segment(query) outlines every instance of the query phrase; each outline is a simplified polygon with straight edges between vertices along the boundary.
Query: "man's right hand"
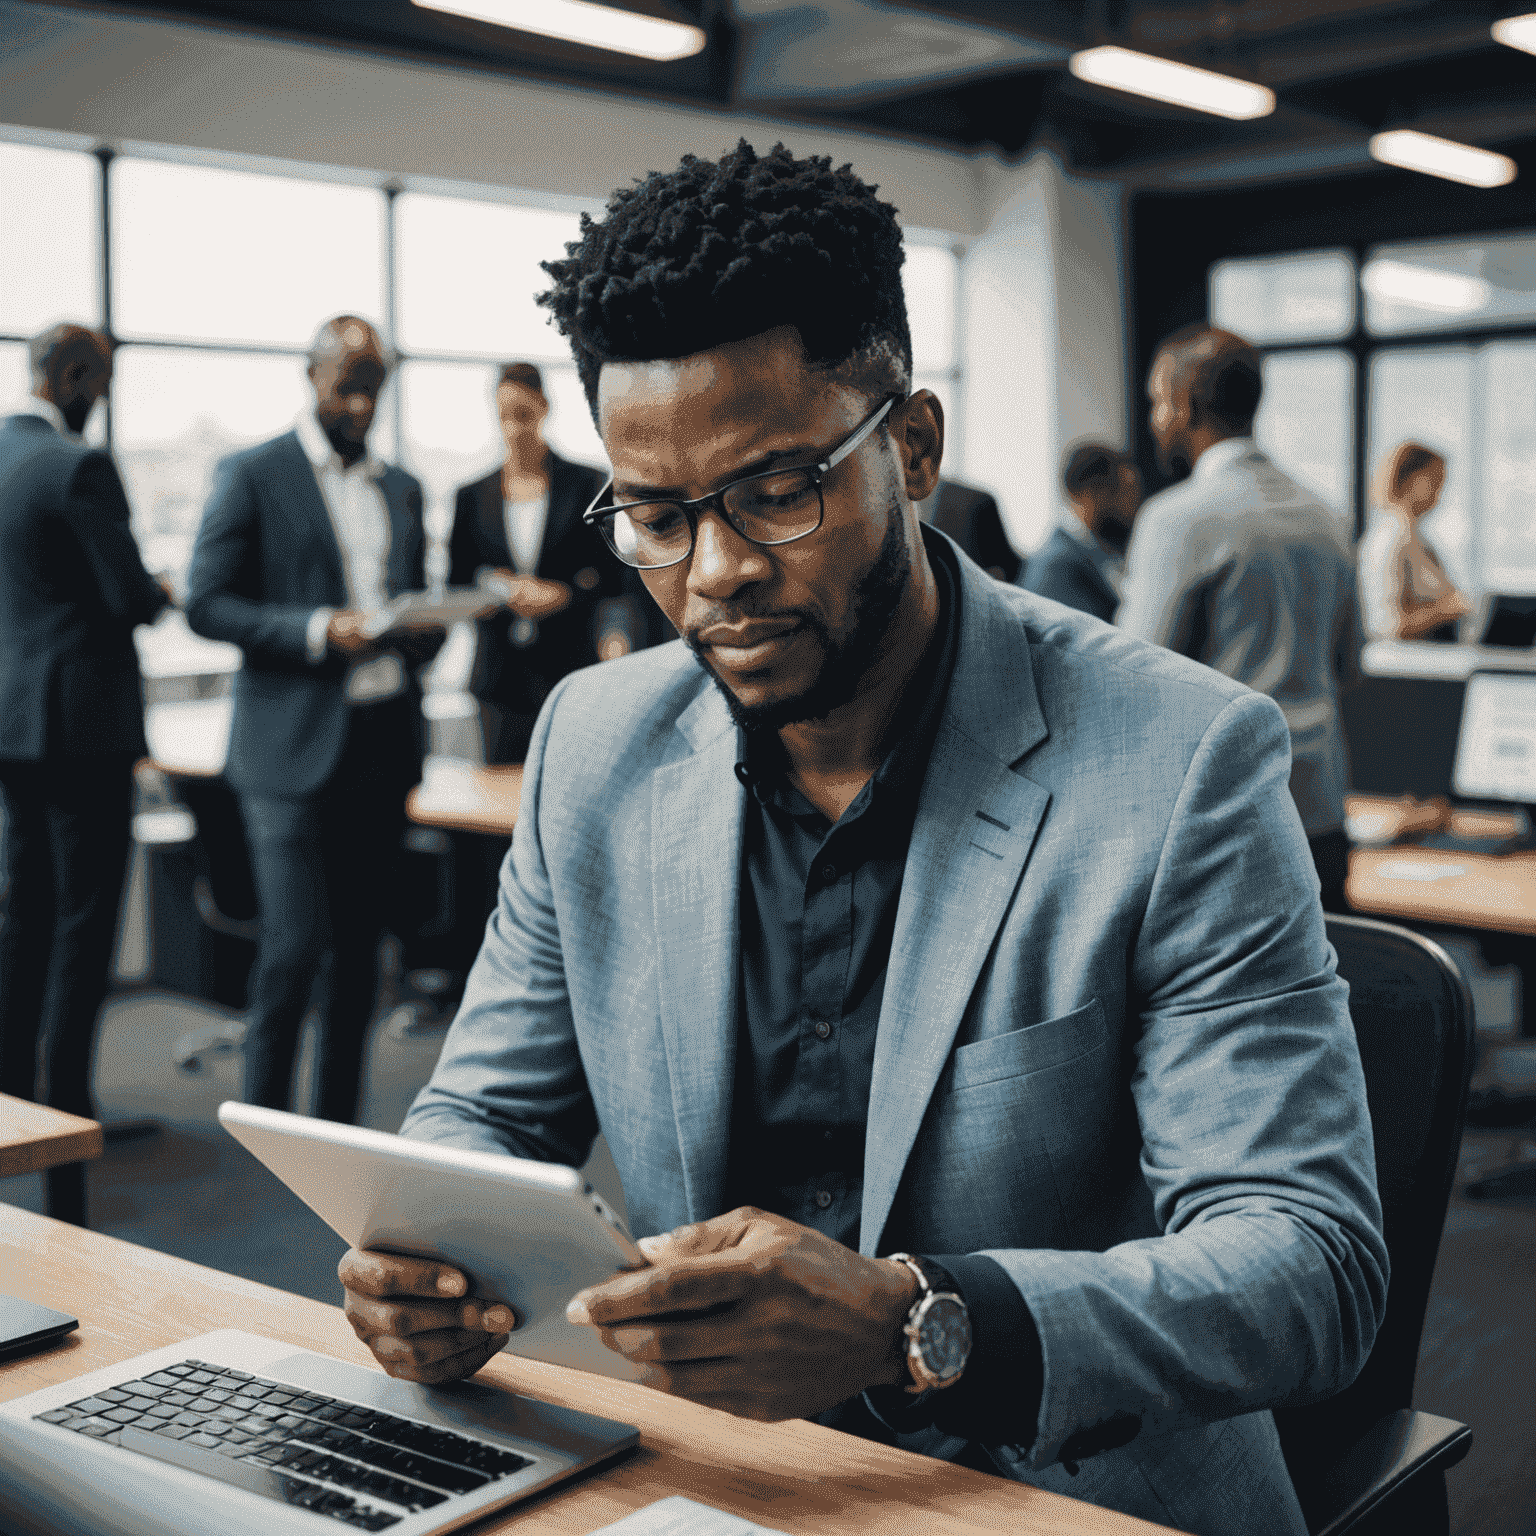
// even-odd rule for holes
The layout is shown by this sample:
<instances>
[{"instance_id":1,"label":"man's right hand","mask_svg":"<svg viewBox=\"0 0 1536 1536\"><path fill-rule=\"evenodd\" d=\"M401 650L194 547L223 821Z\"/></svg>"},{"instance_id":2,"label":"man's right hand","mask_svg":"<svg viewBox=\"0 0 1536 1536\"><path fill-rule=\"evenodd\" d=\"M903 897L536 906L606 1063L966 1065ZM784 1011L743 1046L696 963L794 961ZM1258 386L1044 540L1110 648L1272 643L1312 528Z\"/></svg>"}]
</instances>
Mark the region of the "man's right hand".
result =
<instances>
[{"instance_id":1,"label":"man's right hand","mask_svg":"<svg viewBox=\"0 0 1536 1536\"><path fill-rule=\"evenodd\" d=\"M507 1306L464 1299L468 1288L464 1273L438 1261L350 1248L338 1265L338 1275L345 1289L345 1313L359 1338L370 1347L383 1369L391 1376L427 1384L438 1384L471 1376L505 1345L516 1318Z\"/></svg>"},{"instance_id":2,"label":"man's right hand","mask_svg":"<svg viewBox=\"0 0 1536 1536\"><path fill-rule=\"evenodd\" d=\"M375 641L364 630L366 615L359 610L341 609L333 613L327 625L326 636L328 648L349 656L356 656L374 647Z\"/></svg>"}]
</instances>

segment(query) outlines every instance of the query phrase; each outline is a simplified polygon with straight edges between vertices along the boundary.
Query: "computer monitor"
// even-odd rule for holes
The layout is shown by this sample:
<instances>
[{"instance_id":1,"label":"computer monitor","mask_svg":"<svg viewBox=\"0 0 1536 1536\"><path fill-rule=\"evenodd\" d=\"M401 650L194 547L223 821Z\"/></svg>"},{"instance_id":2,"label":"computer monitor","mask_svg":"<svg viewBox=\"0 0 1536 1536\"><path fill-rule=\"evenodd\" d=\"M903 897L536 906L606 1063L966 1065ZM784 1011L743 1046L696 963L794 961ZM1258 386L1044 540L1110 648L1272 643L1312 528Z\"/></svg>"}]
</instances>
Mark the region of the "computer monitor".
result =
<instances>
[{"instance_id":1,"label":"computer monitor","mask_svg":"<svg viewBox=\"0 0 1536 1536\"><path fill-rule=\"evenodd\" d=\"M1493 608L1480 640L1482 645L1506 648L1529 649L1536 640L1536 597L1500 595L1494 601Z\"/></svg>"},{"instance_id":2,"label":"computer monitor","mask_svg":"<svg viewBox=\"0 0 1536 1536\"><path fill-rule=\"evenodd\" d=\"M1477 672L1468 677L1452 779L1453 792L1461 798L1536 806L1536 673Z\"/></svg>"}]
</instances>

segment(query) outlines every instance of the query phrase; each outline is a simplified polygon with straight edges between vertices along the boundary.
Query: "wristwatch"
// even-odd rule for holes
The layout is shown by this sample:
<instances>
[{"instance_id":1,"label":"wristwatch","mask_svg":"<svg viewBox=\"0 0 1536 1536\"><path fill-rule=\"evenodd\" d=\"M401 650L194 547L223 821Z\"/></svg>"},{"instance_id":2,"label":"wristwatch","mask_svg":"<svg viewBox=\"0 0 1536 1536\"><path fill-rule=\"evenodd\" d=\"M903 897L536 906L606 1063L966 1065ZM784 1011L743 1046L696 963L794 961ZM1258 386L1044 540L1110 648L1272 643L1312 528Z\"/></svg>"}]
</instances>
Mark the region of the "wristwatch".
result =
<instances>
[{"instance_id":1,"label":"wristwatch","mask_svg":"<svg viewBox=\"0 0 1536 1536\"><path fill-rule=\"evenodd\" d=\"M911 1395L949 1387L959 1380L969 1359L973 1336L968 1309L951 1275L932 1261L905 1253L889 1254L890 1261L904 1265L916 1276L920 1286L919 1296L909 1311L902 1331L908 1340L907 1363L914 1382L905 1389Z\"/></svg>"}]
</instances>

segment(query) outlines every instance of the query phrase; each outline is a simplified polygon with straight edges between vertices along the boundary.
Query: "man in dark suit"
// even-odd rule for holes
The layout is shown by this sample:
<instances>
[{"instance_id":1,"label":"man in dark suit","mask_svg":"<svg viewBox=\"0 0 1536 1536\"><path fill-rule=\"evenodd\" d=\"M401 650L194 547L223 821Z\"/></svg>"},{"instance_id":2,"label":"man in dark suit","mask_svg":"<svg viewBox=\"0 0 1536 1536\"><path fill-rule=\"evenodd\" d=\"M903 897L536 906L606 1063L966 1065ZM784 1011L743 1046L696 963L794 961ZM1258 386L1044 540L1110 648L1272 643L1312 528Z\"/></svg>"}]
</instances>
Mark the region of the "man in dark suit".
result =
<instances>
[{"instance_id":1,"label":"man in dark suit","mask_svg":"<svg viewBox=\"0 0 1536 1536\"><path fill-rule=\"evenodd\" d=\"M956 481L941 479L938 488L921 509L922 519L956 541L969 556L996 578L1012 584L1018 576L1022 561L1008 541L995 498L985 491Z\"/></svg>"},{"instance_id":2,"label":"man in dark suit","mask_svg":"<svg viewBox=\"0 0 1536 1536\"><path fill-rule=\"evenodd\" d=\"M89 1084L95 1022L106 988L129 841L134 760L145 755L142 689L132 630L158 616L169 593L146 573L130 531L128 506L118 472L105 452L89 449L78 438L96 401L107 393L113 370L108 338L76 325L59 325L29 344L34 396L0 423L0 789L3 793L5 890L0 925L0 1091L83 1116L93 1115ZM85 1224L84 1168L78 1163L49 1171L47 1189L51 1214Z\"/></svg>"},{"instance_id":3,"label":"man in dark suit","mask_svg":"<svg viewBox=\"0 0 1536 1536\"><path fill-rule=\"evenodd\" d=\"M487 763L522 762L538 711L557 682L578 668L644 647L652 608L581 516L605 482L602 471L565 460L546 445L542 430L549 408L538 367L525 361L503 366L496 390L497 413L506 450L505 462L485 477L458 489L450 547L450 582L455 585L473 584L481 572L491 571L506 594L505 609L480 620L471 691L480 703Z\"/></svg>"},{"instance_id":4,"label":"man in dark suit","mask_svg":"<svg viewBox=\"0 0 1536 1536\"><path fill-rule=\"evenodd\" d=\"M434 652L441 634L379 635L381 610L393 595L424 586L422 492L415 478L368 455L366 441L389 365L377 332L364 320L342 315L322 326L309 357L316 404L290 432L223 460L199 530L189 577L187 619L196 632L242 646L226 775L240 799L258 897L260 934L250 994L245 1049L246 1097L253 1103L286 1108L298 1036L317 971L330 958L329 1001L319 1065L319 1115L346 1123L356 1118L363 1047L375 1004L378 946L396 881L407 790L419 779L423 742L420 690L412 669Z\"/></svg>"},{"instance_id":5,"label":"man in dark suit","mask_svg":"<svg viewBox=\"0 0 1536 1536\"><path fill-rule=\"evenodd\" d=\"M1111 622L1119 605L1125 553L1134 519L1142 501L1142 479L1133 461L1122 452L1097 443L1083 443L1069 452L1063 466L1062 481L1073 516L1055 529L1041 549L1030 557L1019 583L1024 589Z\"/></svg>"}]
</instances>

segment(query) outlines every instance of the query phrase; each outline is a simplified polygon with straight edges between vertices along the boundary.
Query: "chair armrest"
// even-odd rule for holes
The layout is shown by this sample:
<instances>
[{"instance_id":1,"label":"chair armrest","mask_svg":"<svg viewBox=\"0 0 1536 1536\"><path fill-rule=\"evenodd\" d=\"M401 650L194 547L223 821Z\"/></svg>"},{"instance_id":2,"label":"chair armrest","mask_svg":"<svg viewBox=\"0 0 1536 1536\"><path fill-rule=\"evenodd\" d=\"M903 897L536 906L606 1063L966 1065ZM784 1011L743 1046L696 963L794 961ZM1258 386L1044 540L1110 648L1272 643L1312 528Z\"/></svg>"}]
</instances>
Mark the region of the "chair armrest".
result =
<instances>
[{"instance_id":1,"label":"chair armrest","mask_svg":"<svg viewBox=\"0 0 1536 1536\"><path fill-rule=\"evenodd\" d=\"M1401 1409L1385 1415L1313 1477L1293 1469L1299 1497L1313 1536L1343 1536L1389 1500L1401 1496L1407 1487L1460 1461L1472 1447L1472 1432L1468 1425L1422 1412Z\"/></svg>"}]
</instances>

